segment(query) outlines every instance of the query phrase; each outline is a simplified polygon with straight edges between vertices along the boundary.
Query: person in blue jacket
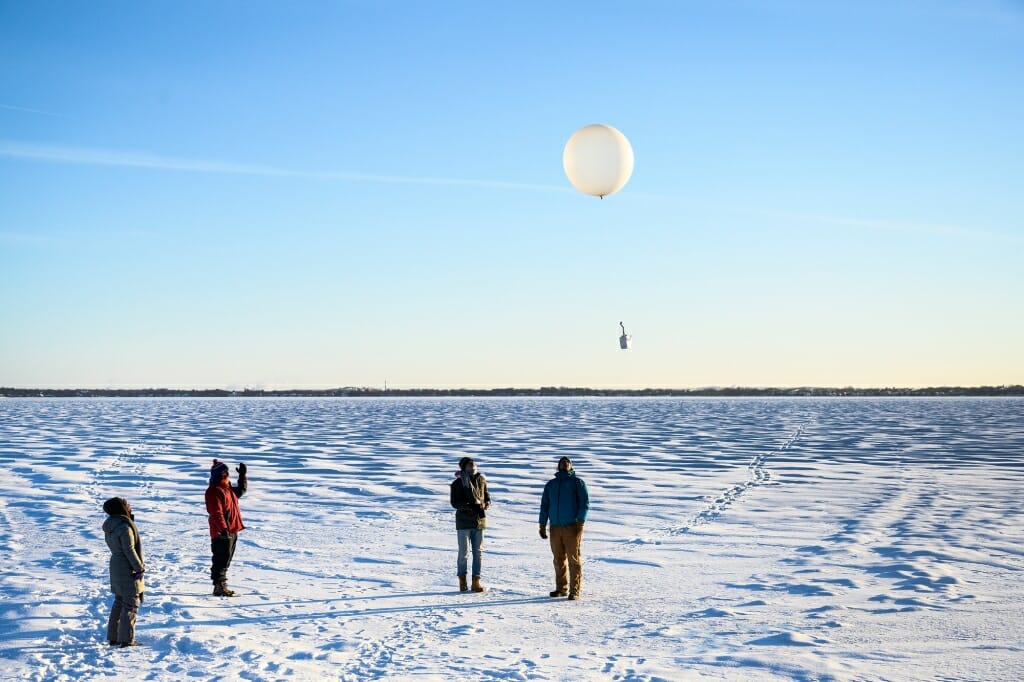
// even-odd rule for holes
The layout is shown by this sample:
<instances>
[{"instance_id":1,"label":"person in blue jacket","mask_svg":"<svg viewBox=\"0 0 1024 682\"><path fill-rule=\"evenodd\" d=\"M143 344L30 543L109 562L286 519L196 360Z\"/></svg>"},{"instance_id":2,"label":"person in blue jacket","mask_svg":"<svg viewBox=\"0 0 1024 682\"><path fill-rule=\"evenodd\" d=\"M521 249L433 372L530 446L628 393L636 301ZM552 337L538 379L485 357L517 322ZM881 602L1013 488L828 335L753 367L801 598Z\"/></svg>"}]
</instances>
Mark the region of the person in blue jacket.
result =
<instances>
[{"instance_id":1,"label":"person in blue jacket","mask_svg":"<svg viewBox=\"0 0 1024 682\"><path fill-rule=\"evenodd\" d=\"M548 594L552 597L567 596L569 600L579 599L582 585L581 545L584 525L589 509L589 494L585 482L575 474L571 460L563 456L558 463L558 469L553 479L546 484L542 496L539 518L539 534L542 539L549 539L555 573L556 589ZM547 527L549 520L551 525L549 538Z\"/></svg>"}]
</instances>

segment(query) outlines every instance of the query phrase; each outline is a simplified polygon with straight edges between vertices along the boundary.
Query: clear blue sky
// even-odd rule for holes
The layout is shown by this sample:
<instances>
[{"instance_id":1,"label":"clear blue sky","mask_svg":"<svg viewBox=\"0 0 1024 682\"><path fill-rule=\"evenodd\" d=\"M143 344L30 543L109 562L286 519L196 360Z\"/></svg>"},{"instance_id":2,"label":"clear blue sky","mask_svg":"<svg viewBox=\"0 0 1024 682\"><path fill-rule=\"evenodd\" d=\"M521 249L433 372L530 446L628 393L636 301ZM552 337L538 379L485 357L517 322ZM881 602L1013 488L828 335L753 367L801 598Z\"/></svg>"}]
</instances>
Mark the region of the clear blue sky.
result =
<instances>
[{"instance_id":1,"label":"clear blue sky","mask_svg":"<svg viewBox=\"0 0 1024 682\"><path fill-rule=\"evenodd\" d=\"M1024 4L1017 2L371 2L0 2L0 385L118 387L544 386L901 385L1024 383ZM573 131L591 122L613 124L631 140L637 162L629 185L603 202L574 191L561 170L561 150ZM620 319L635 339L631 351L617 350Z\"/></svg>"}]
</instances>

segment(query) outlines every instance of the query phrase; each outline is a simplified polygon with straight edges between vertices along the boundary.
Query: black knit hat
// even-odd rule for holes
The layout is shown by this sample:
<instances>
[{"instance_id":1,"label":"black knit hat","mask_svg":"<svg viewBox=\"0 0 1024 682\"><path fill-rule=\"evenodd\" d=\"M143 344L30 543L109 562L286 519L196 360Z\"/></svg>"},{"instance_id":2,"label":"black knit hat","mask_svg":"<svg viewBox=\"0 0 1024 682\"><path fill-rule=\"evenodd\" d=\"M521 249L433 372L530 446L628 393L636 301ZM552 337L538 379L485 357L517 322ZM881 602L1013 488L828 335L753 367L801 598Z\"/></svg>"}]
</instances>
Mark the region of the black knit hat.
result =
<instances>
[{"instance_id":1,"label":"black knit hat","mask_svg":"<svg viewBox=\"0 0 1024 682\"><path fill-rule=\"evenodd\" d=\"M108 515L115 516L128 516L127 501L123 498L115 497L107 500L103 505L103 509Z\"/></svg>"},{"instance_id":2,"label":"black knit hat","mask_svg":"<svg viewBox=\"0 0 1024 682\"><path fill-rule=\"evenodd\" d=\"M470 457L467 456L460 459L459 463L459 467L460 471L465 470L468 464L472 463L475 461Z\"/></svg>"}]
</instances>

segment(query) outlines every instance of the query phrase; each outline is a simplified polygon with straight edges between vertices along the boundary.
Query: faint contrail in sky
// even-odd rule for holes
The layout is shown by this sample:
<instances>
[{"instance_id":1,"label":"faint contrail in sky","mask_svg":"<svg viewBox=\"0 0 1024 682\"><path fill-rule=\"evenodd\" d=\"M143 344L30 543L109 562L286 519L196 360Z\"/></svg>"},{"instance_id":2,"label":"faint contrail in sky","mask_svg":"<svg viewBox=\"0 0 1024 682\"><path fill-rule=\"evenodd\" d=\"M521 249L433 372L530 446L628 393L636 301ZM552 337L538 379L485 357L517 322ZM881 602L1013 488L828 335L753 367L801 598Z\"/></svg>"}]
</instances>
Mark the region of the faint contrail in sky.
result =
<instances>
[{"instance_id":1,"label":"faint contrail in sky","mask_svg":"<svg viewBox=\"0 0 1024 682\"><path fill-rule=\"evenodd\" d=\"M456 178L422 177L394 175L380 175L352 172L320 171L298 171L266 166L228 162L169 157L144 153L30 144L8 141L0 141L0 156L58 163L142 168L190 172L283 177L397 184L452 185L472 186L522 190L569 191L567 187L543 184Z\"/></svg>"},{"instance_id":2,"label":"faint contrail in sky","mask_svg":"<svg viewBox=\"0 0 1024 682\"><path fill-rule=\"evenodd\" d=\"M199 172L259 175L295 175L267 167L239 164L164 157L142 153L126 152L81 148L39 145L2 141L0 145L0 155L15 158L73 164L130 167Z\"/></svg>"},{"instance_id":3,"label":"faint contrail in sky","mask_svg":"<svg viewBox=\"0 0 1024 682\"><path fill-rule=\"evenodd\" d=\"M260 176L318 180L416 185L461 186L537 191L573 191L567 186L477 179L368 174L355 172L327 171L299 171L266 166L219 161L170 157L138 152L42 145L0 140L0 156L12 158L58 163L119 167L129 167L186 172ZM1015 234L951 225L942 225L878 219L853 218L848 216L816 214L794 211L730 207L719 208L745 213L833 225L856 229L867 229L970 238L1018 243L1024 240ZM679 200L678 196L632 192L635 199L641 197Z\"/></svg>"},{"instance_id":4,"label":"faint contrail in sky","mask_svg":"<svg viewBox=\"0 0 1024 682\"><path fill-rule=\"evenodd\" d=\"M739 202L735 204L708 203L678 195L672 195L644 192L629 192L632 197L683 203L696 209L762 218L783 219L814 225L829 225L850 229L962 238L979 239L997 242L1024 243L1024 236L1013 232L990 230L959 225L849 216L747 206Z\"/></svg>"},{"instance_id":5,"label":"faint contrail in sky","mask_svg":"<svg viewBox=\"0 0 1024 682\"><path fill-rule=\"evenodd\" d=\"M836 225L849 228L936 235L954 237L984 238L997 241L1020 242L1022 237L1015 234L949 224L921 223L873 218L855 218L843 216L810 213L775 211L758 211L762 214L816 223Z\"/></svg>"},{"instance_id":6,"label":"faint contrail in sky","mask_svg":"<svg viewBox=\"0 0 1024 682\"><path fill-rule=\"evenodd\" d=\"M18 106L0 103L0 109L4 109L13 111L17 111L37 114L49 116L54 116L58 117L63 115L57 113L25 107Z\"/></svg>"}]
</instances>

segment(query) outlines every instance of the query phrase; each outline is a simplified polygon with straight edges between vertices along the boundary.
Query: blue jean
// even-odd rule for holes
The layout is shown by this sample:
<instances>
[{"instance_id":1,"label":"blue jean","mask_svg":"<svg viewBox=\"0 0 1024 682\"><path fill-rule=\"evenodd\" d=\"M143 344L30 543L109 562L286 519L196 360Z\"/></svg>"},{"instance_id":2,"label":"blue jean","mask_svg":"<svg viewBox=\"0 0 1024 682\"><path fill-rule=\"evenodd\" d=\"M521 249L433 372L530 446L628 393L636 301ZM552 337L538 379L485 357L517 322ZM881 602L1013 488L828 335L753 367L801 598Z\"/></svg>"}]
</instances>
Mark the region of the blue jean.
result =
<instances>
[{"instance_id":1,"label":"blue jean","mask_svg":"<svg viewBox=\"0 0 1024 682\"><path fill-rule=\"evenodd\" d=\"M472 566L472 576L481 576L482 546L485 532L481 529L457 529L459 551L457 565L457 576L466 576L468 560L471 548L473 557Z\"/></svg>"}]
</instances>

